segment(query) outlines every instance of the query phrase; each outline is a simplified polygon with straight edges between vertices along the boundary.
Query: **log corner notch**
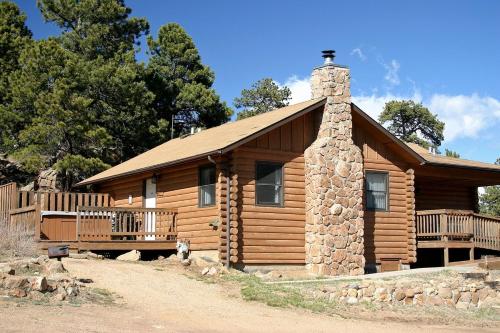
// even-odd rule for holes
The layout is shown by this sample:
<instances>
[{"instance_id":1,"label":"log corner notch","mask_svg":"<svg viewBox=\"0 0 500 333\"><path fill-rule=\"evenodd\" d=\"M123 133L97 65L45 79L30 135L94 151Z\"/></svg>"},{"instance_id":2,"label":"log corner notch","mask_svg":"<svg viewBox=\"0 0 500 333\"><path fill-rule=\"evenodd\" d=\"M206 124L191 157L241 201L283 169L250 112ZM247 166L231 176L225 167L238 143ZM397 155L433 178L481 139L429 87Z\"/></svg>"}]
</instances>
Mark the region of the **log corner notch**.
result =
<instances>
[{"instance_id":1,"label":"log corner notch","mask_svg":"<svg viewBox=\"0 0 500 333\"><path fill-rule=\"evenodd\" d=\"M406 188L407 214L408 224L407 228L408 232L408 263L415 263L417 260L417 252L416 233L415 218L416 220L415 201L415 177L413 168L406 171Z\"/></svg>"},{"instance_id":2,"label":"log corner notch","mask_svg":"<svg viewBox=\"0 0 500 333\"><path fill-rule=\"evenodd\" d=\"M221 262L228 266L227 257L229 251L229 262L233 264L239 262L239 225L238 202L239 195L238 190L238 176L236 172L231 154L228 154L220 160L218 176L219 190L219 218L221 223L220 234L219 257Z\"/></svg>"}]
</instances>

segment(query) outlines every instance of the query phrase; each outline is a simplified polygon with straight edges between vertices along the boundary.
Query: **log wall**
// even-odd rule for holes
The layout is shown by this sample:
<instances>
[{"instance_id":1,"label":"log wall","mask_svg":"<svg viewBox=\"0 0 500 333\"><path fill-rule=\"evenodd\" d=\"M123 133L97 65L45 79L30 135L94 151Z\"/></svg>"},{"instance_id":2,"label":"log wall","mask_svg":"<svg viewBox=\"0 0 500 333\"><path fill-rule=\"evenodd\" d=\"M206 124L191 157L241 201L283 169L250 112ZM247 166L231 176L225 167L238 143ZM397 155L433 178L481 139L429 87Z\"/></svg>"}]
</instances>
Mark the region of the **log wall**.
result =
<instances>
[{"instance_id":1,"label":"log wall","mask_svg":"<svg viewBox=\"0 0 500 333\"><path fill-rule=\"evenodd\" d=\"M157 208L173 209L177 210L176 220L177 224L178 239L186 239L190 241L192 250L214 250L219 248L219 230L209 225L219 217L218 202L214 206L202 208L198 207L198 166L210 164L209 160L204 160L163 169L157 173ZM131 177L121 180L108 183L100 187L100 190L109 192L114 201L116 207L142 207L144 200L143 196L144 180L153 175L140 175L142 176ZM220 197L220 185L216 186L217 197ZM133 198L131 206L127 201L130 194Z\"/></svg>"},{"instance_id":2,"label":"log wall","mask_svg":"<svg viewBox=\"0 0 500 333\"><path fill-rule=\"evenodd\" d=\"M379 137L363 123L354 121L353 134L355 143L362 149L365 171L380 171L387 172L389 176L389 211L371 211L365 210L364 214L365 228L365 257L368 264L380 263L381 259L400 259L402 263L409 263L414 261L413 244L412 237L414 238L411 209L412 207L413 173L407 174L408 165L384 143L383 139Z\"/></svg>"},{"instance_id":3,"label":"log wall","mask_svg":"<svg viewBox=\"0 0 500 333\"><path fill-rule=\"evenodd\" d=\"M239 216L238 261L244 264L305 264L305 193L304 150L313 140L315 131L313 117L315 113L311 112L244 145L233 153L233 166L238 175L238 191L240 195L237 203ZM284 190L283 207L256 206L255 201L255 166L257 161L283 162L284 174Z\"/></svg>"},{"instance_id":4,"label":"log wall","mask_svg":"<svg viewBox=\"0 0 500 333\"><path fill-rule=\"evenodd\" d=\"M476 187L458 184L452 184L443 182L443 179L439 180L425 179L426 178L416 179L416 210L422 210L445 209L472 210L477 210L476 204L477 198L477 191Z\"/></svg>"}]
</instances>

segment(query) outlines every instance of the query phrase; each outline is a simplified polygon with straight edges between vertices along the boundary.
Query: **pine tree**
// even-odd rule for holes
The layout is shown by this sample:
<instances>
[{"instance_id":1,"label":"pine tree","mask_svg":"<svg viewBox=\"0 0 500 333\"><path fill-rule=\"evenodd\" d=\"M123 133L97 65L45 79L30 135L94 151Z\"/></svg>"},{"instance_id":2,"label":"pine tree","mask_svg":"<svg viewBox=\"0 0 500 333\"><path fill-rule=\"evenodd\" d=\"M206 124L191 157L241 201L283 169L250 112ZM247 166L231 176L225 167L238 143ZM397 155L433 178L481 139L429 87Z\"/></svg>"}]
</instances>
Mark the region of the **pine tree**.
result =
<instances>
[{"instance_id":1,"label":"pine tree","mask_svg":"<svg viewBox=\"0 0 500 333\"><path fill-rule=\"evenodd\" d=\"M11 101L11 90L9 81L12 74L19 69L19 58L21 53L32 41L32 36L31 32L25 25L26 17L19 9L16 4L9 2L0 2L0 133L0 152L5 151L4 142L12 139L16 130L15 125L15 115L7 112L6 107Z\"/></svg>"},{"instance_id":2,"label":"pine tree","mask_svg":"<svg viewBox=\"0 0 500 333\"><path fill-rule=\"evenodd\" d=\"M281 87L274 82L271 78L265 78L254 83L250 89L243 89L240 97L234 99L235 108L243 108L238 114L238 119L242 119L283 107L287 106L291 97L291 90L287 87Z\"/></svg>"},{"instance_id":3,"label":"pine tree","mask_svg":"<svg viewBox=\"0 0 500 333\"><path fill-rule=\"evenodd\" d=\"M413 101L391 101L386 104L384 109L378 118L381 124L389 123L388 130L404 141L416 143L426 148L430 146L438 147L444 138L443 133L445 124L438 119L436 115L433 114L421 104Z\"/></svg>"},{"instance_id":4,"label":"pine tree","mask_svg":"<svg viewBox=\"0 0 500 333\"><path fill-rule=\"evenodd\" d=\"M162 142L174 136L184 133L191 127L212 127L227 122L233 111L223 103L212 87L214 80L214 74L208 66L204 65L193 41L180 25L172 23L161 26L156 40L151 37L148 38L149 52L151 56L146 70L148 87L156 96L153 104L158 121L151 129L156 135L157 142ZM171 122L173 117L175 118L173 126L175 133L171 133L172 126Z\"/></svg>"}]
</instances>

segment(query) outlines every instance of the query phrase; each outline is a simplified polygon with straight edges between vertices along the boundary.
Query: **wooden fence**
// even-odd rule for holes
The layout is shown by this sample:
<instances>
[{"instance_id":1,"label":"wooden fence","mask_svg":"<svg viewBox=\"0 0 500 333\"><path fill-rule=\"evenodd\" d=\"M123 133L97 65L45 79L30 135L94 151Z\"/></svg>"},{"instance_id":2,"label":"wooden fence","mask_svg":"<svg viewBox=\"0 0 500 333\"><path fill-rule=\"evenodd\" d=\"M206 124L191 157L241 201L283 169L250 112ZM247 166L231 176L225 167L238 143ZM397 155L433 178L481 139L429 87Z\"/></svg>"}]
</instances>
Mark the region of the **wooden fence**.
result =
<instances>
[{"instance_id":1,"label":"wooden fence","mask_svg":"<svg viewBox=\"0 0 500 333\"><path fill-rule=\"evenodd\" d=\"M62 192L46 192L26 191L18 190L15 183L12 183L0 186L0 223L5 223L13 227L34 230L36 240L41 238L41 232L42 212L46 213L57 214L57 212L76 212L78 206L95 207L110 207L110 198L108 193L84 193Z\"/></svg>"},{"instance_id":2,"label":"wooden fence","mask_svg":"<svg viewBox=\"0 0 500 333\"><path fill-rule=\"evenodd\" d=\"M16 191L17 193L17 187L15 183L8 183L10 184L0 185L0 223L8 224L10 220L10 212L14 207L14 203L13 203L15 196Z\"/></svg>"},{"instance_id":3,"label":"wooden fence","mask_svg":"<svg viewBox=\"0 0 500 333\"><path fill-rule=\"evenodd\" d=\"M417 229L417 239L429 241L449 241L456 240L473 242L474 247L495 250L500 250L500 218L478 214L472 211L456 210L427 210L425 211L417 211L417 217L416 221Z\"/></svg>"}]
</instances>

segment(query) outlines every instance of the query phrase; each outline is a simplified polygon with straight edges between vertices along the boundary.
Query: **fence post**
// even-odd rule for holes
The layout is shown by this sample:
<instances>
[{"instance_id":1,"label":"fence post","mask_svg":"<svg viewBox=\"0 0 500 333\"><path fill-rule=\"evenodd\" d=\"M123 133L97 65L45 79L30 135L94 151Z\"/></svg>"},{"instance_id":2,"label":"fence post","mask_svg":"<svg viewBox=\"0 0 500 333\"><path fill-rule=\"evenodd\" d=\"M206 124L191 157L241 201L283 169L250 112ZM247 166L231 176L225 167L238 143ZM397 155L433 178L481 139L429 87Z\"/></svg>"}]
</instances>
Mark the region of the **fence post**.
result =
<instances>
[{"instance_id":1,"label":"fence post","mask_svg":"<svg viewBox=\"0 0 500 333\"><path fill-rule=\"evenodd\" d=\"M42 220L41 211L41 193L35 191L34 196L35 214L34 218L35 232L35 241L40 241L41 237L41 224Z\"/></svg>"}]
</instances>

